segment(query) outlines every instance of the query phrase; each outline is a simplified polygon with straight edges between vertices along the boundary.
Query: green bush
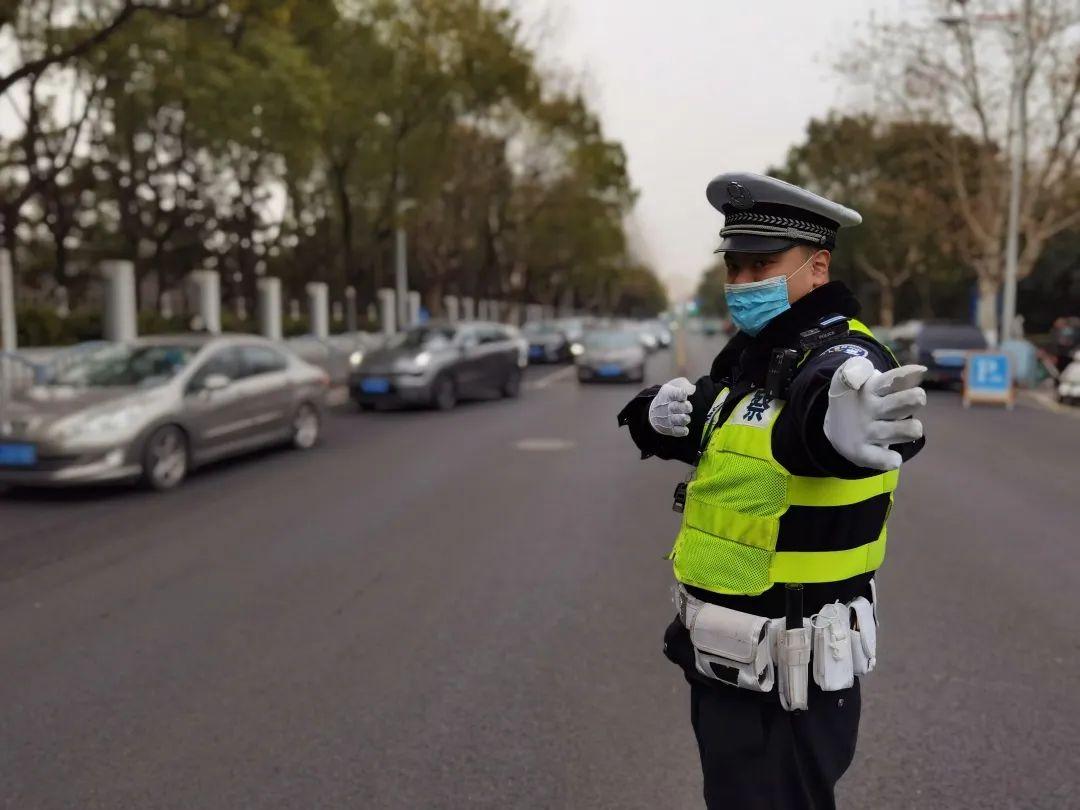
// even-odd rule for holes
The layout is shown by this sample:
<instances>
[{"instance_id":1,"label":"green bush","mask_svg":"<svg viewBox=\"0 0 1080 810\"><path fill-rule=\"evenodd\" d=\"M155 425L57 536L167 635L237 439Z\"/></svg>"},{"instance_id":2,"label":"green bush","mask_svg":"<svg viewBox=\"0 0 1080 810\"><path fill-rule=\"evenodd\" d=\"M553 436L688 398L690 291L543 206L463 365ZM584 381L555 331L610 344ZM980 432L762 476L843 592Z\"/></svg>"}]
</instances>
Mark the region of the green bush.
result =
<instances>
[{"instance_id":1,"label":"green bush","mask_svg":"<svg viewBox=\"0 0 1080 810\"><path fill-rule=\"evenodd\" d=\"M18 345L27 347L67 345L84 341L101 339L103 332L102 318L100 313L81 310L70 313L67 317L61 317L52 308L32 307L19 307L16 311L17 337Z\"/></svg>"}]
</instances>

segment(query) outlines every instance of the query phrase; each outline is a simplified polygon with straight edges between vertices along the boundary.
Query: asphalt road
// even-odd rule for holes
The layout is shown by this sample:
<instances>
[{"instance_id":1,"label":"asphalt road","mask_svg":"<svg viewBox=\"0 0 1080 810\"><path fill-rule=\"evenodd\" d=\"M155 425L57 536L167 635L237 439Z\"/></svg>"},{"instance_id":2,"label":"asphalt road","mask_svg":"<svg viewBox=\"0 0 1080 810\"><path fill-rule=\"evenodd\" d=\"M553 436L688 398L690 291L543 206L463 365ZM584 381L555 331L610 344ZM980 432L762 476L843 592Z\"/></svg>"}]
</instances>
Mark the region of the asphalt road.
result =
<instances>
[{"instance_id":1,"label":"asphalt road","mask_svg":"<svg viewBox=\"0 0 1080 810\"><path fill-rule=\"evenodd\" d=\"M668 550L678 524L669 499L681 465L641 460L614 416L635 386L582 386L551 366L532 371L522 400L475 403L449 413L332 413L321 446L309 453L272 452L206 469L168 496L125 490L8 494L0 503L0 804L20 810L124 808L685 808L701 806L699 765L689 725L686 684L660 652L662 630L670 618ZM928 447L903 473L882 584L881 669L864 681L864 713L857 761L841 785L842 808L1080 808L1080 621L1080 529L1080 419L1032 408L962 410L955 394L931 396ZM715 347L693 340L690 358L702 374ZM670 356L660 353L650 363L651 381L672 377Z\"/></svg>"}]
</instances>

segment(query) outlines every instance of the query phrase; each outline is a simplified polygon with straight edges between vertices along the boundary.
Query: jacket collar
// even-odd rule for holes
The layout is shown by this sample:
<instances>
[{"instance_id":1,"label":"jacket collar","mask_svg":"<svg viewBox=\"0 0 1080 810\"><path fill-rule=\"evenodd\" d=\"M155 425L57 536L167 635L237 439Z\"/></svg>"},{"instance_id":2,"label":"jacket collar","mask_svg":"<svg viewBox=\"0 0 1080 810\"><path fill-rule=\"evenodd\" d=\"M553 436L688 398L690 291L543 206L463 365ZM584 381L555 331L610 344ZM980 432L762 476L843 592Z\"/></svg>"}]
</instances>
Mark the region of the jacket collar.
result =
<instances>
[{"instance_id":1,"label":"jacket collar","mask_svg":"<svg viewBox=\"0 0 1080 810\"><path fill-rule=\"evenodd\" d=\"M734 336L715 359L710 376L717 380L732 376L731 369L737 366L752 377L763 375L766 369L771 351L775 348L797 348L799 333L811 328L827 316L837 314L856 318L861 309L857 300L846 285L840 281L832 281L815 289L797 301L786 311L770 322L755 338L740 331Z\"/></svg>"}]
</instances>

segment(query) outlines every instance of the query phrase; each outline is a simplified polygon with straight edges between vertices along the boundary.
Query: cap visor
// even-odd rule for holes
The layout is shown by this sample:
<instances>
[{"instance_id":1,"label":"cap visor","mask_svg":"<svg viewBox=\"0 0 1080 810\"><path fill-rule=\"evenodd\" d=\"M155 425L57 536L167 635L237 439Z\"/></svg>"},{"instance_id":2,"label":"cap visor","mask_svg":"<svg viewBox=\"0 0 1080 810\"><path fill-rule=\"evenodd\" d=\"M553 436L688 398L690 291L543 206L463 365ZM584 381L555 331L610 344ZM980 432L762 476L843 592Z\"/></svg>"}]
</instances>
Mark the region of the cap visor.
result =
<instances>
[{"instance_id":1,"label":"cap visor","mask_svg":"<svg viewBox=\"0 0 1080 810\"><path fill-rule=\"evenodd\" d=\"M795 246L798 242L787 239L775 237L748 235L732 235L722 239L720 246L715 252L720 253L732 252L751 253L773 253L783 251Z\"/></svg>"}]
</instances>

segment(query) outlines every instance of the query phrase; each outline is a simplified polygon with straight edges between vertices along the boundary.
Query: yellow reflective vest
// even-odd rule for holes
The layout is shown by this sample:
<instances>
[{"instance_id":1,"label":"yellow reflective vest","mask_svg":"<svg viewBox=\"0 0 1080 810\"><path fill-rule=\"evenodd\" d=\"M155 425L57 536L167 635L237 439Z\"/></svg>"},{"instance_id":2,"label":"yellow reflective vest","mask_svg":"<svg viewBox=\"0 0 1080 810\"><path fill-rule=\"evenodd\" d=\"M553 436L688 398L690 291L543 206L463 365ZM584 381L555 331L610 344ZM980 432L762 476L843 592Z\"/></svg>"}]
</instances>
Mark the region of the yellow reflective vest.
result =
<instances>
[{"instance_id":1,"label":"yellow reflective vest","mask_svg":"<svg viewBox=\"0 0 1080 810\"><path fill-rule=\"evenodd\" d=\"M900 472L892 471L858 479L794 476L772 454L772 431L785 404L758 389L743 397L720 426L712 424L730 392L724 387L715 400L703 433L703 451L692 480L688 484L682 524L670 556L677 581L718 593L751 596L760 594L779 582L816 583L838 581L876 570L884 560L886 540L885 519L861 536L840 551L824 531L810 531L807 536L788 537L782 534L782 518L793 507L839 510L832 520L812 521L816 527L835 525L844 519L843 512L877 496L888 495L890 511ZM850 318L849 330L873 337L867 326Z\"/></svg>"}]
</instances>

